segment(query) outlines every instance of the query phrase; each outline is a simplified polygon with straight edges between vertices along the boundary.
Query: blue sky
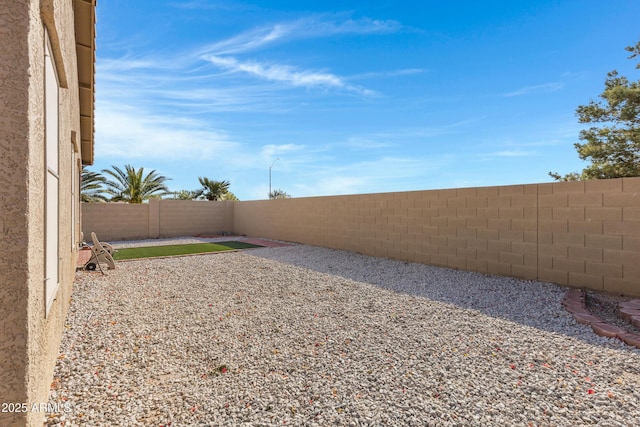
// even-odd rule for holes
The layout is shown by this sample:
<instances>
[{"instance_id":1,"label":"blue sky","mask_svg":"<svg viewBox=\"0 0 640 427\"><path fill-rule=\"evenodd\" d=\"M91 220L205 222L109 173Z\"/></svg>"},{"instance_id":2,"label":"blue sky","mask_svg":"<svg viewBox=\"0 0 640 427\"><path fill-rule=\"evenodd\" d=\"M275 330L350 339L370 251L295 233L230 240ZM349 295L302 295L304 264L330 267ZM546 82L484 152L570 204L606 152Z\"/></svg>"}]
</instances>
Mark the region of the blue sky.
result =
<instances>
[{"instance_id":1,"label":"blue sky","mask_svg":"<svg viewBox=\"0 0 640 427\"><path fill-rule=\"evenodd\" d=\"M171 190L198 189L198 176L231 181L231 191L242 200L266 199L272 163L272 186L295 197L549 182L548 171L567 173L584 167L573 147L583 126L577 123L575 109L601 93L606 73L614 69L634 80L638 75L624 48L640 40L639 0L436 1L359 1L114 0L98 2L96 98L95 171L129 164L166 175Z\"/></svg>"}]
</instances>

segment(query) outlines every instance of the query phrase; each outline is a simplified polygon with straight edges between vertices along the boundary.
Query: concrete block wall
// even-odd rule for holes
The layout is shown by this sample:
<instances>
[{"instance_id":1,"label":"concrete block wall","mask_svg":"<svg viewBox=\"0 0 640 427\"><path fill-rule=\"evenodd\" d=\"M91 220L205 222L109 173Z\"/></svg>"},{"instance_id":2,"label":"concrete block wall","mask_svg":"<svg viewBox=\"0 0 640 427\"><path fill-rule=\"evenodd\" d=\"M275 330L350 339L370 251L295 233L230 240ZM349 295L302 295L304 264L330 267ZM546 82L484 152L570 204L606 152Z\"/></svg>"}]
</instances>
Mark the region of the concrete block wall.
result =
<instances>
[{"instance_id":1,"label":"concrete block wall","mask_svg":"<svg viewBox=\"0 0 640 427\"><path fill-rule=\"evenodd\" d=\"M640 177L620 179L548 184L539 185L539 279L567 285L640 295Z\"/></svg>"},{"instance_id":2,"label":"concrete block wall","mask_svg":"<svg viewBox=\"0 0 640 427\"><path fill-rule=\"evenodd\" d=\"M477 271L523 277L534 274L537 267L536 236L536 187L514 186L407 192L246 202L237 203L235 210L235 231L244 234L282 239L352 251L370 255Z\"/></svg>"},{"instance_id":3,"label":"concrete block wall","mask_svg":"<svg viewBox=\"0 0 640 427\"><path fill-rule=\"evenodd\" d=\"M223 201L211 202L151 199L149 203L139 204L113 203L83 203L81 208L82 212L82 227L86 241L90 242L90 233L94 231L101 241L134 240L216 233L233 231L233 211L234 205L232 201Z\"/></svg>"},{"instance_id":4,"label":"concrete block wall","mask_svg":"<svg viewBox=\"0 0 640 427\"><path fill-rule=\"evenodd\" d=\"M439 190L242 202L235 203L234 224L236 233L291 241L353 251L366 254L486 273L511 276L639 296L640 290L640 177L608 180Z\"/></svg>"},{"instance_id":5,"label":"concrete block wall","mask_svg":"<svg viewBox=\"0 0 640 427\"><path fill-rule=\"evenodd\" d=\"M104 203L82 203L81 208L82 228L84 235L85 241L91 242L90 232L95 232L100 241L146 239L150 238L149 227L149 204Z\"/></svg>"},{"instance_id":6,"label":"concrete block wall","mask_svg":"<svg viewBox=\"0 0 640 427\"><path fill-rule=\"evenodd\" d=\"M233 232L233 201L225 201L208 202L200 201L163 200L161 201L155 200L150 202L150 207L156 205L158 209L158 237L165 237L186 236L200 234L213 234L221 232Z\"/></svg>"},{"instance_id":7,"label":"concrete block wall","mask_svg":"<svg viewBox=\"0 0 640 427\"><path fill-rule=\"evenodd\" d=\"M110 204L82 204L84 237L94 230L102 241L217 233L223 231L341 249L369 255L526 279L547 281L561 284L640 296L640 177L594 181L519 185L270 200L209 202L154 200L142 205Z\"/></svg>"}]
</instances>

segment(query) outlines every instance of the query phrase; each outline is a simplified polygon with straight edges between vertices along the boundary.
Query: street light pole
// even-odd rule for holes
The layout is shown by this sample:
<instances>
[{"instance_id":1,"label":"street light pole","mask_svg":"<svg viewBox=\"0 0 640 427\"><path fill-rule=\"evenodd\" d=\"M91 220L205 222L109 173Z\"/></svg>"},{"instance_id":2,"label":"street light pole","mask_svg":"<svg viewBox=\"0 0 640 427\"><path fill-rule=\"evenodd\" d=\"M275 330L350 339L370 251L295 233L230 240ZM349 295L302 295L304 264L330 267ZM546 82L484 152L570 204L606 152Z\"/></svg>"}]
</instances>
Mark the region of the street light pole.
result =
<instances>
[{"instance_id":1,"label":"street light pole","mask_svg":"<svg viewBox=\"0 0 640 427\"><path fill-rule=\"evenodd\" d=\"M280 158L276 158L270 166L269 169L269 193L268 197L271 198L272 191L271 184L272 181L271 176L271 172L272 168L274 165L279 159Z\"/></svg>"}]
</instances>

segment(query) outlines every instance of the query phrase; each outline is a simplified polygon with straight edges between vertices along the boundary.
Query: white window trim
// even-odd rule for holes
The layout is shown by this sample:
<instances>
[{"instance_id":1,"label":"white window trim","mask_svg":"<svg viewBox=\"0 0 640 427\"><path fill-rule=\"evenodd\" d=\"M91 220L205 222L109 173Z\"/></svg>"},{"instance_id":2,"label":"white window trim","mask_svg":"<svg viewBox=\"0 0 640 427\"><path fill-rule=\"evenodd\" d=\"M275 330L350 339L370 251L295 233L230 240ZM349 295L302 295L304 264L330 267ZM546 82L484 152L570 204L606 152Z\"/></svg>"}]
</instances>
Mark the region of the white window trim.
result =
<instances>
[{"instance_id":1,"label":"white window trim","mask_svg":"<svg viewBox=\"0 0 640 427\"><path fill-rule=\"evenodd\" d=\"M45 260L44 294L45 298L45 316L47 316L57 296L60 282L60 247L59 243L60 230L59 223L60 201L59 157L60 153L59 146L59 82L49 36L45 27L44 34L44 118L45 184L45 234L44 238Z\"/></svg>"}]
</instances>

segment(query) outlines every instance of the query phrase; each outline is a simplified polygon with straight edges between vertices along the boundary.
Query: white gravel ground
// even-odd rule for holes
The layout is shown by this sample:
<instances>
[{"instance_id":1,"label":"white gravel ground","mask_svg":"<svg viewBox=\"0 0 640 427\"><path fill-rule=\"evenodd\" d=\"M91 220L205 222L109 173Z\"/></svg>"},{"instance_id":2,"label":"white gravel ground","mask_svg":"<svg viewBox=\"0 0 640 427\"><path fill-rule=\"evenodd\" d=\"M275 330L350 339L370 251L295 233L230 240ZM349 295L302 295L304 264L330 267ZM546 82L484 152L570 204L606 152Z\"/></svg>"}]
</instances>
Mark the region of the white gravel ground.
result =
<instances>
[{"instance_id":1,"label":"white gravel ground","mask_svg":"<svg viewBox=\"0 0 640 427\"><path fill-rule=\"evenodd\" d=\"M497 277L375 258L315 247L300 245L166 259L122 262L106 274L78 272L69 317L60 352L50 403L65 404L69 411L47 415L46 425L91 426L293 425L398 426L573 426L584 425L625 426L640 425L640 352L615 340L596 336L588 326L578 325L560 304L565 290L555 285Z\"/></svg>"}]
</instances>

